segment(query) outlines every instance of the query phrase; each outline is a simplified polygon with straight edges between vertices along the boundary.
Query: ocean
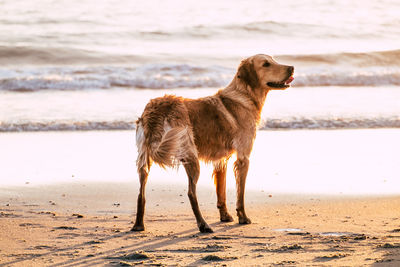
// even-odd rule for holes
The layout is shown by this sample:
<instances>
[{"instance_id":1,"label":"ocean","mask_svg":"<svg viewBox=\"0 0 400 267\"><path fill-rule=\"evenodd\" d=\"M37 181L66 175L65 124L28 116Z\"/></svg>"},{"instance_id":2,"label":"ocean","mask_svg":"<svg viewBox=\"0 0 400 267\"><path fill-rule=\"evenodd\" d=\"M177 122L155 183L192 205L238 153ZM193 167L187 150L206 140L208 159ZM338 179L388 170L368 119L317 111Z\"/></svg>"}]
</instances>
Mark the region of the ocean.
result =
<instances>
[{"instance_id":1,"label":"ocean","mask_svg":"<svg viewBox=\"0 0 400 267\"><path fill-rule=\"evenodd\" d=\"M347 1L298 0L206 1L150 0L146 1L44 0L22 1L0 0L0 132L31 131L120 130L134 129L134 123L149 99L167 94L175 94L193 98L212 94L230 82L241 59L254 54L263 53L272 55L281 63L295 65L295 80L287 91L274 91L269 94L262 115L261 130L284 129L399 128L400 121L400 2L395 0Z\"/></svg>"}]
</instances>

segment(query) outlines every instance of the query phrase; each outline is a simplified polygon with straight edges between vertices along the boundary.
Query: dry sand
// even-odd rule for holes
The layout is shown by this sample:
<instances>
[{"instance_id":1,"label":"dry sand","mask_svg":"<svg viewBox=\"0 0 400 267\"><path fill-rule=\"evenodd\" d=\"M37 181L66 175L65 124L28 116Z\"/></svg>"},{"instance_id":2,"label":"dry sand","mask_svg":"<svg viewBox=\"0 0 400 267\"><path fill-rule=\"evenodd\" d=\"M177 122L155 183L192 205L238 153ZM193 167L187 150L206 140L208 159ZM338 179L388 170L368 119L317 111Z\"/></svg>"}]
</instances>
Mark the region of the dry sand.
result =
<instances>
[{"instance_id":1,"label":"dry sand","mask_svg":"<svg viewBox=\"0 0 400 267\"><path fill-rule=\"evenodd\" d=\"M230 223L220 223L213 188L199 188L199 199L204 217L214 230L212 234L202 234L198 232L184 185L150 185L147 190L148 199L145 220L146 232L130 232L136 205L137 188L133 183L117 184L76 184L70 184L36 187L31 186L2 188L0 192L0 266L120 266L143 265L151 266L176 265L188 266L207 265L219 266L254 265L281 266L400 266L400 196L372 197L337 197L298 195L270 195L264 192L247 191L246 201L248 214L254 223L240 226L237 221ZM234 215L234 193L231 189L228 193L228 209Z\"/></svg>"}]
</instances>

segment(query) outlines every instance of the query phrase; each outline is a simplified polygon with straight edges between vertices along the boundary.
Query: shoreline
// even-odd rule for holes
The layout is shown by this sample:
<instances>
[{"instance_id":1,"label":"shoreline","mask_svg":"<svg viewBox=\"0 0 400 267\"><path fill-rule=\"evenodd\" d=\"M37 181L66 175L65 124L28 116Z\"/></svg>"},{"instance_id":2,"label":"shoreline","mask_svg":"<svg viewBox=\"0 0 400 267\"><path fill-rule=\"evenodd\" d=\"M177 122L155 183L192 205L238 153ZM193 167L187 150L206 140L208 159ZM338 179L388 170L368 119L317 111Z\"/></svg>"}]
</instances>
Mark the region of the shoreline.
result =
<instances>
[{"instance_id":1,"label":"shoreline","mask_svg":"<svg viewBox=\"0 0 400 267\"><path fill-rule=\"evenodd\" d=\"M370 129L366 130L258 131L251 157L246 189L264 191L268 193L299 194L366 195L390 195L399 193L400 182L397 178L400 174L400 161L397 154L400 149L400 144L397 140L400 133L400 129ZM94 131L84 132L29 132L0 134L0 160L3 166L0 170L0 186L23 186L27 183L32 186L66 183L114 182L121 183L138 183L135 162L137 155L134 136L134 131ZM150 172L149 183L187 185L187 177L183 167L177 170L165 170L155 165ZM199 186L209 187L213 185L211 164L201 163ZM235 155L228 161L227 184L228 190L235 190L235 179L233 175L233 165Z\"/></svg>"}]
</instances>

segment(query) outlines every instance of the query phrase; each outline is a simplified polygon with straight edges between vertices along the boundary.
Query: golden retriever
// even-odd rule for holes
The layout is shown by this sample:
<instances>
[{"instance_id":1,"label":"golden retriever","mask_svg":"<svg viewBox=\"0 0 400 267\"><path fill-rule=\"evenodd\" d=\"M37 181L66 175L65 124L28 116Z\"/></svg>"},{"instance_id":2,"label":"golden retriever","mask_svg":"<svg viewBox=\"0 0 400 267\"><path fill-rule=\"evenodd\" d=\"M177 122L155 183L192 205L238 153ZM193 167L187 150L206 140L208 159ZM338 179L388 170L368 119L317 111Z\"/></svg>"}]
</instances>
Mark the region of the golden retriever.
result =
<instances>
[{"instance_id":1,"label":"golden retriever","mask_svg":"<svg viewBox=\"0 0 400 267\"><path fill-rule=\"evenodd\" d=\"M214 95L197 99L188 99L171 95L153 99L147 104L142 115L136 122L136 141L138 149L137 168L140 181L140 190L137 202L137 208L136 221L131 231L144 231L145 187L151 165L154 162L163 167L174 167L180 164L184 166L189 180L188 195L200 232L213 232L204 219L200 211L196 194L196 186L199 176L199 160L214 163L213 176L215 180L217 197L217 204L220 214L220 220L224 222L230 222L234 220L228 212L226 205L226 171L227 161L234 152L237 157L234 166L237 188L237 197L236 210L240 225L252 223L245 213L244 202L245 183L249 165L249 159L256 133L256 129L260 120L260 116L268 91L274 89L287 89L293 79L294 67L279 64L269 55L259 54L243 60L239 66L236 74L231 83L225 88L220 90Z\"/></svg>"}]
</instances>

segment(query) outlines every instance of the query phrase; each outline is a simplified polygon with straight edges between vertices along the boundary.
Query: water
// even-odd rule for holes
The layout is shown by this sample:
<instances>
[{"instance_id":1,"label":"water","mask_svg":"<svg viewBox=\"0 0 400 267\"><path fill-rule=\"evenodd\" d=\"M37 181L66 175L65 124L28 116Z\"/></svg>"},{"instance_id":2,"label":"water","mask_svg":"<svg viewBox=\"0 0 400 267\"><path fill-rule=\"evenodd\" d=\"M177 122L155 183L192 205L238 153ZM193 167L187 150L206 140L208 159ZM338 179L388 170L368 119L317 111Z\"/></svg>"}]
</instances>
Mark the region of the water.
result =
<instances>
[{"instance_id":1,"label":"water","mask_svg":"<svg viewBox=\"0 0 400 267\"><path fill-rule=\"evenodd\" d=\"M66 1L37 0L27 2L0 0L0 131L92 130L101 129L132 129L145 104L150 98L170 93L193 97L209 95L230 82L241 59L257 53L272 54L279 62L296 66L295 79L290 90L270 93L262 115L263 120L262 129L334 128L365 128L400 127L400 2L387 0L359 1L319 1L313 0L263 1L259 0L247 1L131 1L127 0L111 1L80 0Z\"/></svg>"}]
</instances>

